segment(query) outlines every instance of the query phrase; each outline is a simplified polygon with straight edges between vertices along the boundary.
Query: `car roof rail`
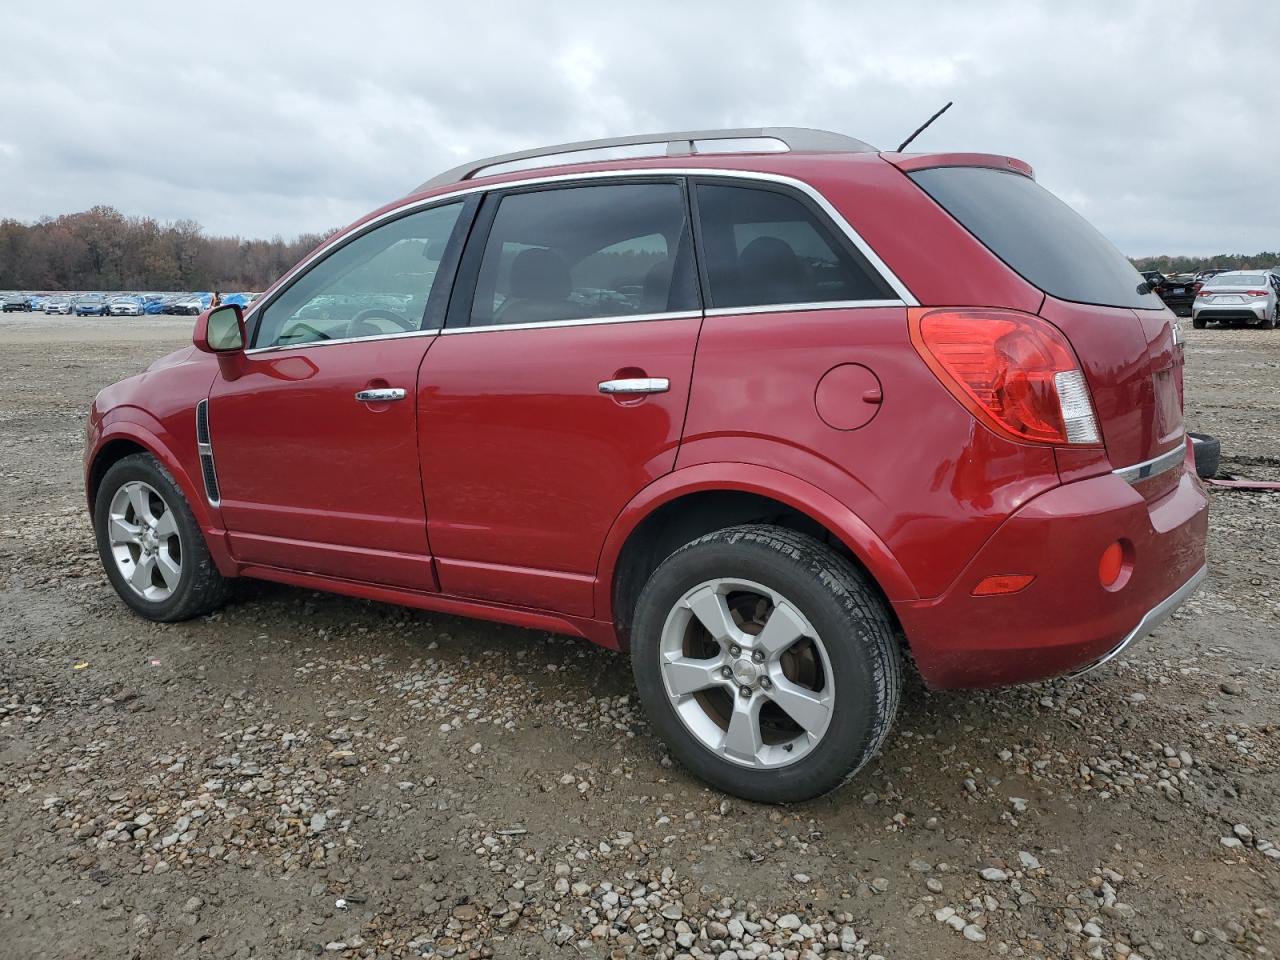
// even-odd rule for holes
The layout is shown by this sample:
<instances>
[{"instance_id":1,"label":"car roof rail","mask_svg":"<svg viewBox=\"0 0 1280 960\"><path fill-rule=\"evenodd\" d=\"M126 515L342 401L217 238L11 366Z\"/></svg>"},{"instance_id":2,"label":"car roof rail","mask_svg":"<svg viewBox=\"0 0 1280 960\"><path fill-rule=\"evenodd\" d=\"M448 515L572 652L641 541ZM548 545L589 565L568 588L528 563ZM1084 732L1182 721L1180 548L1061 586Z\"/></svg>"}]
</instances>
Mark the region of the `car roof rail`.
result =
<instances>
[{"instance_id":1,"label":"car roof rail","mask_svg":"<svg viewBox=\"0 0 1280 960\"><path fill-rule=\"evenodd\" d=\"M863 141L841 134L824 130L796 127L759 127L685 131L609 138L552 145L474 160L450 169L421 184L414 193L471 179L483 173L487 175L562 163L579 163L613 159L632 159L644 156L680 156L700 153L760 152L760 147L742 147L737 150L715 149L714 141L768 140L781 145L782 150L771 149L765 152L789 151L863 153L878 152L877 148ZM619 157L576 157L565 159L566 155L608 151L633 147L663 147L662 152L641 152ZM510 165L512 170L492 170ZM699 144L706 144L700 151Z\"/></svg>"}]
</instances>

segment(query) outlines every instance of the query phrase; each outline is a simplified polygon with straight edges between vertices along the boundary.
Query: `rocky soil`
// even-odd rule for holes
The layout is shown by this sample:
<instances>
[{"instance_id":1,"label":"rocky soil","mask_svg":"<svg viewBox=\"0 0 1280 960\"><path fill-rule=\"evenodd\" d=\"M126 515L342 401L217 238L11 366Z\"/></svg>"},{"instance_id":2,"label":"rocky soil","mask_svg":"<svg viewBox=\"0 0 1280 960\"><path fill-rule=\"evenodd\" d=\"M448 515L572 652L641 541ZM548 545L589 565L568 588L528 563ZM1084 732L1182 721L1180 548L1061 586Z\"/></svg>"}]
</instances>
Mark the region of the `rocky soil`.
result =
<instances>
[{"instance_id":1,"label":"rocky soil","mask_svg":"<svg viewBox=\"0 0 1280 960\"><path fill-rule=\"evenodd\" d=\"M912 680L887 750L841 792L805 805L773 809L724 798L674 766L641 717L623 658L561 637L261 584L245 584L235 604L204 620L161 627L128 614L103 578L84 514L79 462L84 411L99 385L136 371L189 336L189 321L103 321L7 317L0 321L0 932L0 957L452 957L981 958L1240 958L1280 954L1280 495L1214 491L1210 581L1176 618L1101 672L1082 679L993 692L931 693ZM1192 330L1187 326L1187 421L1223 439L1225 472L1280 480L1280 331Z\"/></svg>"}]
</instances>

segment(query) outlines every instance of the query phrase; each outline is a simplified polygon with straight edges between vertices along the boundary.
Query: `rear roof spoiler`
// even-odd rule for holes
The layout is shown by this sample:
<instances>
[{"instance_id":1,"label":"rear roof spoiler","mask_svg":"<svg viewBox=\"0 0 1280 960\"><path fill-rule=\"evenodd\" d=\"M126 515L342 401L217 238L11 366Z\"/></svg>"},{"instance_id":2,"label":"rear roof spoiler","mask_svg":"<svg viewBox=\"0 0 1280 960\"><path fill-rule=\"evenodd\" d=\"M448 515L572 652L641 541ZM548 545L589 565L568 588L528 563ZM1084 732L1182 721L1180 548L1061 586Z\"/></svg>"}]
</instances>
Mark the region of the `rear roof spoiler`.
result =
<instances>
[{"instance_id":1,"label":"rear roof spoiler","mask_svg":"<svg viewBox=\"0 0 1280 960\"><path fill-rule=\"evenodd\" d=\"M905 172L944 167L979 167L1003 170L1019 174L1034 180L1035 176L1034 171L1030 164L1016 158L1000 155L976 153L908 154L884 153L882 156Z\"/></svg>"}]
</instances>

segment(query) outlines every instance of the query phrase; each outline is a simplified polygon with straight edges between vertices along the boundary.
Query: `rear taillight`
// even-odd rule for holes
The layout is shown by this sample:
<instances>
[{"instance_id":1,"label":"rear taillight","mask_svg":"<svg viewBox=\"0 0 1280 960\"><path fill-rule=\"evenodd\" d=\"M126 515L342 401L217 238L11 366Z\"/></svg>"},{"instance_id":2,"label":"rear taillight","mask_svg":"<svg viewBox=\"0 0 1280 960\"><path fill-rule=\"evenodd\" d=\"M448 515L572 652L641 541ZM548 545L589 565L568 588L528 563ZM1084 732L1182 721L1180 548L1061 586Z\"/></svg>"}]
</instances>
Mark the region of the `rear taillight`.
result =
<instances>
[{"instance_id":1,"label":"rear taillight","mask_svg":"<svg viewBox=\"0 0 1280 960\"><path fill-rule=\"evenodd\" d=\"M1268 292L1264 290L1250 290L1245 293L1251 297L1259 298L1268 296Z\"/></svg>"},{"instance_id":2,"label":"rear taillight","mask_svg":"<svg viewBox=\"0 0 1280 960\"><path fill-rule=\"evenodd\" d=\"M1055 326L1035 316L1007 310L964 308L912 308L909 313L911 338L918 352L948 390L977 418L998 432L1021 441L1060 445L1098 445L1101 439L1086 380L1068 340Z\"/></svg>"}]
</instances>

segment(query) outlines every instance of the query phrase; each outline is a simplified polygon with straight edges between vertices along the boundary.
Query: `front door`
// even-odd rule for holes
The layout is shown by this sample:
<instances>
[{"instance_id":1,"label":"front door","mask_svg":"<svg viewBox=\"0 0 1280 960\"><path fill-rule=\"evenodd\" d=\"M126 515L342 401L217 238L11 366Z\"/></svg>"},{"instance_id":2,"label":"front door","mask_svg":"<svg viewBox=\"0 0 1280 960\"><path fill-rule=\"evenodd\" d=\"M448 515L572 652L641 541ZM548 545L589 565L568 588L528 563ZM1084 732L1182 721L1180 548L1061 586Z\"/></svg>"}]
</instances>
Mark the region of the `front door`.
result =
<instances>
[{"instance_id":1,"label":"front door","mask_svg":"<svg viewBox=\"0 0 1280 960\"><path fill-rule=\"evenodd\" d=\"M594 575L602 543L618 513L645 485L672 469L678 451L701 316L683 188L676 180L517 190L487 197L460 269L448 326L423 363L419 384L419 428L432 543L442 592L584 616L592 616Z\"/></svg>"},{"instance_id":2,"label":"front door","mask_svg":"<svg viewBox=\"0 0 1280 960\"><path fill-rule=\"evenodd\" d=\"M220 507L234 556L242 562L417 589L435 590L417 450L415 389L419 367L434 341L448 287L447 267L461 243L463 204L457 202L412 212L381 223L335 248L254 313L251 319L251 344L242 375L231 381L218 377L209 396L209 429L221 498Z\"/></svg>"}]
</instances>

